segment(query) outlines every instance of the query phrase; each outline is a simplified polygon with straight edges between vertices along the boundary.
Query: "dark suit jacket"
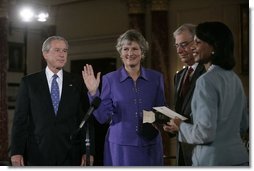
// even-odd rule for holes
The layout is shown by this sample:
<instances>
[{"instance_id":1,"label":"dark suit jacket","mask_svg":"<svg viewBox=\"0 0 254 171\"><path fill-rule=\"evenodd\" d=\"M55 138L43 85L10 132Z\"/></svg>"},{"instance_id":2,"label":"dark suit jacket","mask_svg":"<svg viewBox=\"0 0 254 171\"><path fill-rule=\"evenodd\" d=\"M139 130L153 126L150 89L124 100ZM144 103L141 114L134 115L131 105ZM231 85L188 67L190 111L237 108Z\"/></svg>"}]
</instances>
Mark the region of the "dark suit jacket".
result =
<instances>
[{"instance_id":1,"label":"dark suit jacket","mask_svg":"<svg viewBox=\"0 0 254 171\"><path fill-rule=\"evenodd\" d=\"M25 76L22 80L19 93L17 99L16 109L13 122L11 146L11 155L19 154L24 156L27 165L44 165L48 166L57 165L80 165L81 157L85 152L85 129L81 129L79 136L75 136L75 141L69 137L79 128L79 125L85 113L89 106L89 102L83 81L81 78L64 71L63 74L63 83L62 92L57 115L55 115L45 72L45 70L41 71L41 72ZM94 137L91 133L92 140L92 144L94 144L93 137ZM92 123L91 126L90 131L92 128Z\"/></svg>"},{"instance_id":2,"label":"dark suit jacket","mask_svg":"<svg viewBox=\"0 0 254 171\"><path fill-rule=\"evenodd\" d=\"M174 78L175 106L175 111L180 114L183 115L188 118L187 122L192 123L192 117L190 116L191 112L191 101L192 97L195 87L196 81L200 75L201 75L206 72L205 68L202 64L198 64L198 65L192 76L190 84L190 88L183 100L180 96L181 89L181 85L188 68L187 67L183 69L176 74ZM180 160L182 160L181 157L183 155L184 159L186 165L191 165L191 160L193 145L190 145L185 143L181 143L181 144L178 144L177 153L177 162L179 166L181 162ZM181 146L182 154L178 154L181 152L179 148L180 148L179 145Z\"/></svg>"}]
</instances>

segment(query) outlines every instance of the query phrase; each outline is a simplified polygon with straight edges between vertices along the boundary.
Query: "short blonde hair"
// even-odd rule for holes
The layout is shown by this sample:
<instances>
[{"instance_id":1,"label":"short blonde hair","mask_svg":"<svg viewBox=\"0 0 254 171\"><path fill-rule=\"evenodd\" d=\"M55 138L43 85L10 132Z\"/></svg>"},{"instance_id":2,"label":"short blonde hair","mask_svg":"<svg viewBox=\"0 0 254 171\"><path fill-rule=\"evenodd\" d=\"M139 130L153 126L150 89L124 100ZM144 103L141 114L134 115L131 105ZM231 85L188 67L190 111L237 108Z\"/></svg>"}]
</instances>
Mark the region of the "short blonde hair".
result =
<instances>
[{"instance_id":1,"label":"short blonde hair","mask_svg":"<svg viewBox=\"0 0 254 171\"><path fill-rule=\"evenodd\" d=\"M125 41L130 41L128 42L134 41L138 43L141 49L142 55L142 59L144 59L145 55L149 48L149 44L148 43L145 39L141 33L133 29L129 30L126 31L126 32L119 36L118 40L117 38L117 43L116 48L119 54L121 55L121 52L124 40Z\"/></svg>"}]
</instances>

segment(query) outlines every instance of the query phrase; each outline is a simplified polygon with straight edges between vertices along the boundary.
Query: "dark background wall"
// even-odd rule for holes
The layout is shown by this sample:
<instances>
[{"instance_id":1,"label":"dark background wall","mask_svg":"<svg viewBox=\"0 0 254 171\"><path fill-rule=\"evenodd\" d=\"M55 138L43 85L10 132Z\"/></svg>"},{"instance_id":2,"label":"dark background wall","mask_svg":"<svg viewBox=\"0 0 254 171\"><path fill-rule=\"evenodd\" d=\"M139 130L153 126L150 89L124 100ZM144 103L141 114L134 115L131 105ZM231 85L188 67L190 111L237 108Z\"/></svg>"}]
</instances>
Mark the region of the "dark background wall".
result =
<instances>
[{"instance_id":1,"label":"dark background wall","mask_svg":"<svg viewBox=\"0 0 254 171\"><path fill-rule=\"evenodd\" d=\"M69 41L70 47L69 59L65 69L77 73L85 62L90 62L96 65L99 71L107 72L121 66L121 61L118 54L115 49L116 40L119 35L131 27L140 30L144 35L150 44L150 50L144 62L144 66L161 71L164 75L167 100L169 106L173 108L173 75L183 67L177 56L174 46L174 41L172 33L177 27L184 23L191 23L198 24L199 22L216 20L224 22L228 25L234 34L235 44L235 54L237 61L236 72L242 80L246 94L249 98L249 25L249 15L248 0L156 0L52 0L1 0L0 5L1 29L5 29L0 34L1 41L8 46L17 45L18 49L23 51L20 62L15 69L8 63L11 57L6 50L0 50L0 63L1 67L0 71L5 77L1 76L0 88L2 92L0 98L1 105L0 124L0 161L7 157L6 153L9 141L12 118L15 106L8 109L6 105L13 105L15 102L6 100L14 98L19 85L20 79L26 74L39 71L45 64L42 59L41 50L41 46L46 37L56 34L64 37ZM24 3L33 5L39 8L45 8L49 13L49 20L44 23L33 22L24 24L20 20L18 13L19 7ZM170 139L167 135L163 135L165 156L165 165L175 165L175 139ZM98 129L101 126L105 129L104 125L98 125Z\"/></svg>"}]
</instances>

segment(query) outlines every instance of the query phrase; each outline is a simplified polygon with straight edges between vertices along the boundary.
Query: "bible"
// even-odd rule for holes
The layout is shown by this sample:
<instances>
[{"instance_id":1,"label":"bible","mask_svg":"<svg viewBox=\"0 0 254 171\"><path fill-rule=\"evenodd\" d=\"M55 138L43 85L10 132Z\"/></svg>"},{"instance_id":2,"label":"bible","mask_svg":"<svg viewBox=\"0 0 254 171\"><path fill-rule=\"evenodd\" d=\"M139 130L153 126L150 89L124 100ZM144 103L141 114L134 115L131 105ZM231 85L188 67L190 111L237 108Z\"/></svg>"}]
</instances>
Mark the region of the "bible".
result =
<instances>
[{"instance_id":1,"label":"bible","mask_svg":"<svg viewBox=\"0 0 254 171\"><path fill-rule=\"evenodd\" d=\"M153 111L149 111L143 110L143 123L158 123L162 124L170 121L170 119L177 117L183 121L189 119L179 114L165 106L161 106L159 107L153 107Z\"/></svg>"}]
</instances>

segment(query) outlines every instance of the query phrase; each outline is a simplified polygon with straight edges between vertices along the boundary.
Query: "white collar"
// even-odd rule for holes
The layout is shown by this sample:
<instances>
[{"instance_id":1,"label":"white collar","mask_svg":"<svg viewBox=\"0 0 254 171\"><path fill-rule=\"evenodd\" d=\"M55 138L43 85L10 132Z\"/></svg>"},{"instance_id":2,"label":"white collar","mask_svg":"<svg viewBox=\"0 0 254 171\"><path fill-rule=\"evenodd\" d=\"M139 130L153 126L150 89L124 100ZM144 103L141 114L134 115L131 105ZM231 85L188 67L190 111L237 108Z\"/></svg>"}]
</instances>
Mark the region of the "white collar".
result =
<instances>
[{"instance_id":1,"label":"white collar","mask_svg":"<svg viewBox=\"0 0 254 171\"><path fill-rule=\"evenodd\" d=\"M53 76L54 74L48 67L48 65L45 70L46 74L46 75L49 81ZM59 73L56 73L56 74L60 80L63 80L63 70L62 69L57 72Z\"/></svg>"},{"instance_id":2,"label":"white collar","mask_svg":"<svg viewBox=\"0 0 254 171\"><path fill-rule=\"evenodd\" d=\"M190 69L188 68L191 67L193 70L194 72L198 65L198 63L194 63L192 66L187 66L189 67L186 69Z\"/></svg>"}]
</instances>

